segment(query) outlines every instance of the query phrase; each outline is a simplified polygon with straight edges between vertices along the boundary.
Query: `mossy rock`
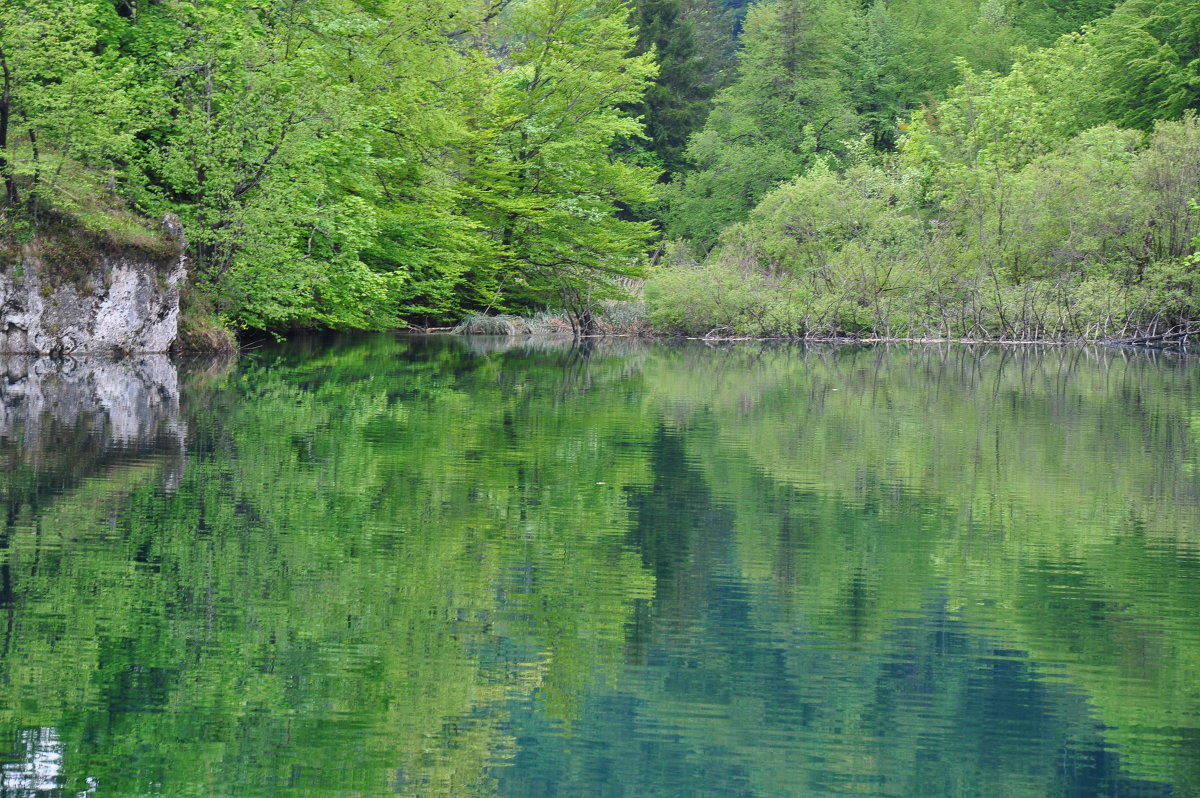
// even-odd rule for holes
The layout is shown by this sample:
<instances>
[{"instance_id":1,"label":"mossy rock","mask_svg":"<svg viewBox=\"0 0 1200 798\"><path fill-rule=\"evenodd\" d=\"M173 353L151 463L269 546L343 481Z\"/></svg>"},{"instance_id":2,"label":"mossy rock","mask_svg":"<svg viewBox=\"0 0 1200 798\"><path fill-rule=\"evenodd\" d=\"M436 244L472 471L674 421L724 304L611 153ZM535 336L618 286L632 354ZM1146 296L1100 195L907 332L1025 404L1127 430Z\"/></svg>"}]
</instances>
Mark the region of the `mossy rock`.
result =
<instances>
[{"instance_id":1,"label":"mossy rock","mask_svg":"<svg viewBox=\"0 0 1200 798\"><path fill-rule=\"evenodd\" d=\"M35 266L43 282L54 288L72 284L82 292L95 289L95 278L104 264L124 260L148 264L165 276L173 269L186 246L177 224L154 225L149 220L139 219L128 214L112 215L110 228L96 230L97 219L84 220L57 209L42 209L34 216L6 226L10 229L0 231L0 271L14 277L14 270Z\"/></svg>"}]
</instances>

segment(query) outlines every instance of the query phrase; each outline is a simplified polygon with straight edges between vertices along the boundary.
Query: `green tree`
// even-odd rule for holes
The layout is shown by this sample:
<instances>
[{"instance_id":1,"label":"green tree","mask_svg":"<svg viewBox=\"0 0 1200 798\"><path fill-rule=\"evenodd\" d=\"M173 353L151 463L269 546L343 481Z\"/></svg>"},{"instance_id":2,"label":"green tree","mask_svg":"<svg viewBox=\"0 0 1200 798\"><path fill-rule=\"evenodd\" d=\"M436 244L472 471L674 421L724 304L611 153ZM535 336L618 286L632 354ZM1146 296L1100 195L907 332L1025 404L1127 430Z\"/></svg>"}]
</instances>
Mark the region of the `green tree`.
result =
<instances>
[{"instance_id":1,"label":"green tree","mask_svg":"<svg viewBox=\"0 0 1200 798\"><path fill-rule=\"evenodd\" d=\"M14 208L24 199L33 211L39 203L79 209L106 179L111 184L119 163L130 156L134 135L142 129L126 87L129 67L104 45L103 29L113 15L111 8L95 3L64 3L53 0L28 0L0 5L0 169L6 204ZM79 164L91 167L92 174L80 174Z\"/></svg>"},{"instance_id":2,"label":"green tree","mask_svg":"<svg viewBox=\"0 0 1200 798\"><path fill-rule=\"evenodd\" d=\"M692 22L684 13L683 0L639 0L637 7L639 30L637 52L654 52L659 66L659 72L652 86L647 89L643 103L638 110L644 121L650 150L658 157L664 170L664 179L686 168L685 151L689 136L701 126L709 110L712 93L706 65L700 57Z\"/></svg>"},{"instance_id":3,"label":"green tree","mask_svg":"<svg viewBox=\"0 0 1200 798\"><path fill-rule=\"evenodd\" d=\"M354 105L367 111L362 141L353 156L329 162L334 199L341 193L368 205L375 231L357 254L366 269L389 287L385 298L376 304L388 323L398 317L454 321L462 316L464 306L482 306L495 284L495 254L490 242L463 209L465 183L478 147L486 147L492 132L487 117L496 63L472 47L507 4L507 0L413 2L370 3L369 14L351 37L341 36L342 47L329 47L333 85L358 87Z\"/></svg>"},{"instance_id":4,"label":"green tree","mask_svg":"<svg viewBox=\"0 0 1200 798\"><path fill-rule=\"evenodd\" d=\"M1009 14L1013 24L1028 36L1031 44L1038 46L1050 46L1061 35L1079 30L1087 24L1107 16L1117 4L1116 0L1018 0L1009 4Z\"/></svg>"},{"instance_id":5,"label":"green tree","mask_svg":"<svg viewBox=\"0 0 1200 798\"><path fill-rule=\"evenodd\" d=\"M738 41L735 35L735 28L740 26L740 17L734 11L727 9L716 0L681 0L681 19L691 25L697 49L697 57L702 70L704 84L710 87L714 92L726 86L733 79Z\"/></svg>"},{"instance_id":6,"label":"green tree","mask_svg":"<svg viewBox=\"0 0 1200 798\"><path fill-rule=\"evenodd\" d=\"M502 19L507 67L497 73L486 119L484 145L480 147L463 197L471 204L467 211L492 237L502 273L489 306L501 300L511 306L528 307L557 302L568 311L578 329L591 332L594 304L604 297L619 293L617 278L639 274L653 225L621 219L618 208L651 201L658 171L613 156L614 142L643 136L642 124L623 109L641 102L656 73L653 53L631 54L637 39L624 0L523 0Z\"/></svg>"},{"instance_id":7,"label":"green tree","mask_svg":"<svg viewBox=\"0 0 1200 798\"><path fill-rule=\"evenodd\" d=\"M147 8L132 25L128 46L146 77L165 76L145 110L155 122L138 164L142 178L133 195L142 206L178 209L192 241L196 283L216 296L224 312L239 323L257 327L304 325L374 328L398 325L398 291L409 275L392 261L365 263L362 252L380 242L383 217L423 216L434 229L448 201L426 190L431 180L422 160L402 155L433 143L433 129L447 117L430 99L431 84L451 70L447 29L455 12L441 3L362 5L352 2L314 0L303 3L165 3ZM404 214L411 204L424 204L426 214Z\"/></svg>"},{"instance_id":8,"label":"green tree","mask_svg":"<svg viewBox=\"0 0 1200 798\"><path fill-rule=\"evenodd\" d=\"M1188 0L1124 0L1111 15L1098 22L1092 34L1099 57L1099 70L1091 76L1103 100L1109 119L1125 126L1149 129L1155 120L1177 118L1185 109L1200 109L1200 6Z\"/></svg>"},{"instance_id":9,"label":"green tree","mask_svg":"<svg viewBox=\"0 0 1200 798\"><path fill-rule=\"evenodd\" d=\"M676 180L668 197L667 228L669 235L690 238L703 249L711 246L723 226L744 218L754 204L775 185L804 171L821 157L835 157L843 151L843 141L855 131L857 123L847 93L845 65L856 18L849 7L835 0L777 0L753 6L747 15L736 81L719 94L704 129L692 138L687 155L696 165L696 171Z\"/></svg>"}]
</instances>

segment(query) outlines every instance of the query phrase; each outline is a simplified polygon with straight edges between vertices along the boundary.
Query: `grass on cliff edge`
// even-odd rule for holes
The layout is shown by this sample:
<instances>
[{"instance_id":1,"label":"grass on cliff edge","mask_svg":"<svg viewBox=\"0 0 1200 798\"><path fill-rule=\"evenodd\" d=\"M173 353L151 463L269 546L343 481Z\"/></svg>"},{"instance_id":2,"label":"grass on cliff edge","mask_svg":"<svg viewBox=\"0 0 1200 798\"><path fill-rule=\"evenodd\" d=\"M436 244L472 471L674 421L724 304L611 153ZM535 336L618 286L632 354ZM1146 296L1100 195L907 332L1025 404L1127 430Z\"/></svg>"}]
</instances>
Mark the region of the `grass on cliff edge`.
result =
<instances>
[{"instance_id":1,"label":"grass on cliff edge","mask_svg":"<svg viewBox=\"0 0 1200 798\"><path fill-rule=\"evenodd\" d=\"M120 257L149 263L161 270L169 269L181 254L179 244L163 231L160 220L148 218L131 210L117 194L111 182L69 159L55 160L55 172L36 179L33 175L17 175L17 185L20 203L0 206L0 268L11 274L13 268L39 267L43 278L52 283L80 283L106 258ZM43 161L54 156L47 152Z\"/></svg>"},{"instance_id":2,"label":"grass on cliff edge","mask_svg":"<svg viewBox=\"0 0 1200 798\"><path fill-rule=\"evenodd\" d=\"M130 209L107 179L67 158L60 164L51 181L41 180L35 185L32 175L18 176L19 206L0 205L0 272L19 277L35 267L46 286L73 284L82 291L93 290L98 268L105 258L123 258L150 264L165 277L182 253L179 243L164 230L160 219L149 218ZM182 288L179 333L174 348L181 351L234 352L238 344L205 298L185 284Z\"/></svg>"}]
</instances>

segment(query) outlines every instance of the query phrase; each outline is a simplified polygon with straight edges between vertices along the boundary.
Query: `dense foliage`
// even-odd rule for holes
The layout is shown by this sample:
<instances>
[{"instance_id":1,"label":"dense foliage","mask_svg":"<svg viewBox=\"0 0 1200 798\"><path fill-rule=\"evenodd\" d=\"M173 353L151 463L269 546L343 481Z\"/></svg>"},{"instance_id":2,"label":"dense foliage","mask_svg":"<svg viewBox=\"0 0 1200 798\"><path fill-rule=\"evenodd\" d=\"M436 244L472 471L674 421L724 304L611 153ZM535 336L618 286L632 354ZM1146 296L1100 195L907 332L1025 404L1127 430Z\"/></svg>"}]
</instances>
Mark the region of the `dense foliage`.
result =
<instances>
[{"instance_id":1,"label":"dense foliage","mask_svg":"<svg viewBox=\"0 0 1200 798\"><path fill-rule=\"evenodd\" d=\"M638 36L625 0L269 0L71 2L32 0L4 5L0 43L5 87L0 115L0 169L7 187L5 231L17 244L38 232L38 215L49 207L102 227L123 206L153 218L171 210L181 215L192 246L194 288L234 324L272 328L302 325L387 328L407 318L455 319L468 307L525 307L552 302L579 309L619 277L637 272L653 228L621 217L620 209L649 201L659 170L613 154L616 141L641 140L642 127L632 114L658 73L654 52L633 55Z\"/></svg>"},{"instance_id":2,"label":"dense foliage","mask_svg":"<svg viewBox=\"0 0 1200 798\"><path fill-rule=\"evenodd\" d=\"M235 326L386 328L456 322L467 314L563 309L577 327L596 329L595 313L661 262L648 292L653 320L664 330L754 333L1093 337L1162 329L1198 318L1192 290L1197 162L1189 113L1200 107L1200 9L1190 0L874 0L201 0L19 0L0 7L0 246L11 264L62 220L119 238L145 239L164 212L178 213L192 246L192 302Z\"/></svg>"},{"instance_id":3,"label":"dense foliage","mask_svg":"<svg viewBox=\"0 0 1200 798\"><path fill-rule=\"evenodd\" d=\"M967 3L938 18L937 26L913 23L931 17L919 1L874 5L865 12L833 2L788 2L755 4L749 13L738 79L720 94L708 123L689 145L699 169L674 182L668 206L668 231L686 240L648 287L653 322L662 328L701 334L716 330L755 335L1022 338L1144 338L1187 329L1200 315L1196 258L1200 188L1200 6L1189 2L1124 2L1106 15L1040 49L1029 48L1056 33L1044 8ZM1105 11L1079 3L1076 15ZM912 56L918 40L925 57Z\"/></svg>"}]
</instances>

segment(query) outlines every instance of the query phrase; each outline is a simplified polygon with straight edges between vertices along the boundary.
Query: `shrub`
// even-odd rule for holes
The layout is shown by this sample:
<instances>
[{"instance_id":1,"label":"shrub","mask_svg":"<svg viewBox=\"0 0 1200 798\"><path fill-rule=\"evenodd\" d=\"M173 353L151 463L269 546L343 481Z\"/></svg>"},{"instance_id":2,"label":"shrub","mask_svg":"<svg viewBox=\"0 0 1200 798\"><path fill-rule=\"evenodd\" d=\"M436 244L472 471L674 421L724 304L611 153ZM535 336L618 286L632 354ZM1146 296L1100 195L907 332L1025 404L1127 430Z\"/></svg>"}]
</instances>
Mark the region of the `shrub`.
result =
<instances>
[{"instance_id":1,"label":"shrub","mask_svg":"<svg viewBox=\"0 0 1200 798\"><path fill-rule=\"evenodd\" d=\"M466 335L499 335L504 336L527 335L547 335L569 333L573 330L570 324L561 313L547 310L539 312L529 317L524 317L508 314L488 315L483 313L471 313L454 327L453 334Z\"/></svg>"}]
</instances>

